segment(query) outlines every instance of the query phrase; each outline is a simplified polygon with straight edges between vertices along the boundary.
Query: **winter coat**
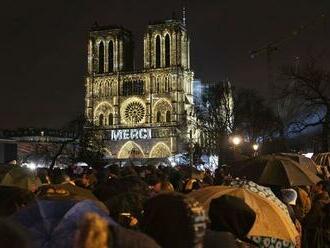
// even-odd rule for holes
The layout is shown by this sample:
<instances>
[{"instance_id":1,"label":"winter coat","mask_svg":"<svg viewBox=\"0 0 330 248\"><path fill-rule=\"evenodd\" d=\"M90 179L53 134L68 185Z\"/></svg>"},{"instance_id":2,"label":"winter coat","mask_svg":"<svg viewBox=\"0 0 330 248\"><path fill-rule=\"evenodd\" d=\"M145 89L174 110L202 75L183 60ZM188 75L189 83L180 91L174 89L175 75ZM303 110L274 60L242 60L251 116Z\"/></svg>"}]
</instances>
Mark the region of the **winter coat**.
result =
<instances>
[{"instance_id":1,"label":"winter coat","mask_svg":"<svg viewBox=\"0 0 330 248\"><path fill-rule=\"evenodd\" d=\"M325 192L315 195L310 212L306 216L303 221L303 227L302 248L325 248L323 241L324 233L327 230L322 226L325 218L325 213L323 209L330 201L329 196L327 192Z\"/></svg>"}]
</instances>

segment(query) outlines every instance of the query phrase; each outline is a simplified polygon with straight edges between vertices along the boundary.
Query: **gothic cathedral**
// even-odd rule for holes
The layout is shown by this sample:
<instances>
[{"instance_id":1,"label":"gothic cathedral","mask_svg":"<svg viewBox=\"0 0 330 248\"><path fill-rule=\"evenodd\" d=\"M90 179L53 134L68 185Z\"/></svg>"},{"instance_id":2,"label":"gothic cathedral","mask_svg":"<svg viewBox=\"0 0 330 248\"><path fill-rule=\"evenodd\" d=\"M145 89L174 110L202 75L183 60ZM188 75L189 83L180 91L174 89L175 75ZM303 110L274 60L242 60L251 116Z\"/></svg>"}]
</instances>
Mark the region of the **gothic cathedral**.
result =
<instances>
[{"instance_id":1,"label":"gothic cathedral","mask_svg":"<svg viewBox=\"0 0 330 248\"><path fill-rule=\"evenodd\" d=\"M88 72L86 80L85 114L93 127L101 131L104 140L107 145L106 150L107 156L118 159L135 158L157 158L168 157L184 150L184 142L191 135L192 129L191 118L193 110L193 73L190 69L190 42L184 22L179 20L165 20L165 21L148 25L147 29L144 35L144 55L143 70L133 70L133 42L131 32L121 27L101 26L95 26L89 31L88 58Z\"/></svg>"}]
</instances>

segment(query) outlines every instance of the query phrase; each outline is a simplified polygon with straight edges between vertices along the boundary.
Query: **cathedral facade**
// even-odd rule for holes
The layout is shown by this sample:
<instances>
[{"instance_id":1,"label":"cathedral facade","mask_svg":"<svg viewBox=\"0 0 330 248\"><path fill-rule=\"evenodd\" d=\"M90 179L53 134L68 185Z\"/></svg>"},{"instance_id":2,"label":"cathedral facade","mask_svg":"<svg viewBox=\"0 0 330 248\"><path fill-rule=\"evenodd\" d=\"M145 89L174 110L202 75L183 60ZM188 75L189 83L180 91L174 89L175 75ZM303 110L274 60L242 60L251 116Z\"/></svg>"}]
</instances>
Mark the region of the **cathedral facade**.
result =
<instances>
[{"instance_id":1,"label":"cathedral facade","mask_svg":"<svg viewBox=\"0 0 330 248\"><path fill-rule=\"evenodd\" d=\"M89 31L88 52L88 71L85 84L86 91L85 102L85 115L94 128L100 131L106 145L105 149L107 156L118 159L135 158L155 158L168 157L184 150L184 141L190 136L193 129L190 120L193 110L193 73L190 68L190 42L184 22L177 20L168 20L148 25L144 38L143 66L142 70L133 70L133 42L131 32L121 27L101 26L95 26Z\"/></svg>"}]
</instances>

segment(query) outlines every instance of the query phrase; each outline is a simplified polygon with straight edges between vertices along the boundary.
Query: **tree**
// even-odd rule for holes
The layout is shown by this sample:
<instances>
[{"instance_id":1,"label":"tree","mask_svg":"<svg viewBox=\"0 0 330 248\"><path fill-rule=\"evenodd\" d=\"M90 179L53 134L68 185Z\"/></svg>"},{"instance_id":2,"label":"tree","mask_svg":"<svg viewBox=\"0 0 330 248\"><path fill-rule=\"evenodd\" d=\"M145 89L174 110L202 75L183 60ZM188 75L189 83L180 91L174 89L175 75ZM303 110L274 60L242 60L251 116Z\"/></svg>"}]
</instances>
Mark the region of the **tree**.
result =
<instances>
[{"instance_id":1,"label":"tree","mask_svg":"<svg viewBox=\"0 0 330 248\"><path fill-rule=\"evenodd\" d=\"M271 107L267 105L265 99L260 96L255 90L249 89L242 89L238 91L235 97L235 101L234 114L235 118L234 125L235 131L242 134L250 143L261 142L267 141L279 136L279 131L281 128L281 123L280 119L276 115Z\"/></svg>"},{"instance_id":2,"label":"tree","mask_svg":"<svg viewBox=\"0 0 330 248\"><path fill-rule=\"evenodd\" d=\"M202 139L201 144L203 150L212 155L218 155L220 160L224 163L228 161L228 139L229 135L232 131L233 125L233 106L232 89L229 82L220 82L216 84L209 84L203 93L201 101L196 107L197 119L196 117L195 126L200 130Z\"/></svg>"},{"instance_id":3,"label":"tree","mask_svg":"<svg viewBox=\"0 0 330 248\"><path fill-rule=\"evenodd\" d=\"M302 65L298 67L293 65L283 67L282 72L283 79L286 81L285 86L281 88L279 94L280 98L284 98L291 97L295 98L300 102L299 106L299 110L292 114L292 120L289 124L289 128L291 132L298 133L303 131L309 128L318 126L322 127L322 141L321 148L324 153L329 150L330 117L330 83L329 72L323 66L321 60L317 60L312 57L302 63Z\"/></svg>"}]
</instances>

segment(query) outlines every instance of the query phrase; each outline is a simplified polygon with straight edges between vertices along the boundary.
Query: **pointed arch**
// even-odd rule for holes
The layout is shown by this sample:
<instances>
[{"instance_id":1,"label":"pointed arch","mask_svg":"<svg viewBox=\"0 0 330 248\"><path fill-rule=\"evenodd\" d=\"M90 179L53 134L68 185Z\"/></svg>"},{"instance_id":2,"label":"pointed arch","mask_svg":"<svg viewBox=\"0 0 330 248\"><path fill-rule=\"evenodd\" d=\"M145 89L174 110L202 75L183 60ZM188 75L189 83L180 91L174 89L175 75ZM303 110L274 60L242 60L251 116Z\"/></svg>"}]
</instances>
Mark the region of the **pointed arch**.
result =
<instances>
[{"instance_id":1,"label":"pointed arch","mask_svg":"<svg viewBox=\"0 0 330 248\"><path fill-rule=\"evenodd\" d=\"M169 147L163 142L158 142L156 145L155 144L151 150L149 157L152 158L162 158L171 156L171 152Z\"/></svg>"},{"instance_id":2,"label":"pointed arch","mask_svg":"<svg viewBox=\"0 0 330 248\"><path fill-rule=\"evenodd\" d=\"M166 112L165 122L167 123L171 122L171 113L168 109Z\"/></svg>"},{"instance_id":3,"label":"pointed arch","mask_svg":"<svg viewBox=\"0 0 330 248\"><path fill-rule=\"evenodd\" d=\"M113 125L113 113L110 113L108 117L108 123L109 127L111 125Z\"/></svg>"},{"instance_id":4,"label":"pointed arch","mask_svg":"<svg viewBox=\"0 0 330 248\"><path fill-rule=\"evenodd\" d=\"M108 70L109 72L113 72L114 70L114 48L113 44L114 45L112 40L111 39L108 43Z\"/></svg>"},{"instance_id":5,"label":"pointed arch","mask_svg":"<svg viewBox=\"0 0 330 248\"><path fill-rule=\"evenodd\" d=\"M156 122L159 123L161 122L161 112L159 111L157 111L156 118Z\"/></svg>"},{"instance_id":6,"label":"pointed arch","mask_svg":"<svg viewBox=\"0 0 330 248\"><path fill-rule=\"evenodd\" d=\"M132 141L128 141L123 145L118 153L118 159L136 158L144 158L145 156L142 149L139 145Z\"/></svg>"},{"instance_id":7,"label":"pointed arch","mask_svg":"<svg viewBox=\"0 0 330 248\"><path fill-rule=\"evenodd\" d=\"M102 40L99 44L98 49L99 55L98 53L99 61L98 60L99 65L98 72L100 73L104 73L104 44Z\"/></svg>"},{"instance_id":8,"label":"pointed arch","mask_svg":"<svg viewBox=\"0 0 330 248\"><path fill-rule=\"evenodd\" d=\"M111 151L110 148L104 148L103 147L102 152L104 156L104 158L109 159L107 158L112 158L113 156Z\"/></svg>"},{"instance_id":9,"label":"pointed arch","mask_svg":"<svg viewBox=\"0 0 330 248\"><path fill-rule=\"evenodd\" d=\"M104 124L104 116L105 115L101 114L99 116L99 126L103 126Z\"/></svg>"},{"instance_id":10,"label":"pointed arch","mask_svg":"<svg viewBox=\"0 0 330 248\"><path fill-rule=\"evenodd\" d=\"M101 126L101 122L103 126L108 124L108 118L110 114L114 112L113 109L112 105L108 102L106 101L102 101L104 102L100 102L96 107L94 113L94 119L96 123ZM100 117L102 114L102 122Z\"/></svg>"},{"instance_id":11,"label":"pointed arch","mask_svg":"<svg viewBox=\"0 0 330 248\"><path fill-rule=\"evenodd\" d=\"M168 119L166 115L167 115L167 111L169 111L169 116L171 115L172 105L170 101L168 99L164 98L161 98L157 100L153 106L153 114L154 112L153 118L153 122L156 123L162 122L166 121Z\"/></svg>"},{"instance_id":12,"label":"pointed arch","mask_svg":"<svg viewBox=\"0 0 330 248\"><path fill-rule=\"evenodd\" d=\"M160 35L157 35L155 39L155 51L156 49L155 53L156 57L155 55L155 66L156 68L160 68L161 66L161 42Z\"/></svg>"},{"instance_id":13,"label":"pointed arch","mask_svg":"<svg viewBox=\"0 0 330 248\"><path fill-rule=\"evenodd\" d=\"M170 57L171 59L170 52L170 35L167 33L165 36L165 67L169 67L170 65Z\"/></svg>"}]
</instances>

